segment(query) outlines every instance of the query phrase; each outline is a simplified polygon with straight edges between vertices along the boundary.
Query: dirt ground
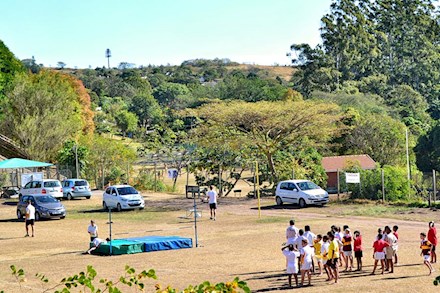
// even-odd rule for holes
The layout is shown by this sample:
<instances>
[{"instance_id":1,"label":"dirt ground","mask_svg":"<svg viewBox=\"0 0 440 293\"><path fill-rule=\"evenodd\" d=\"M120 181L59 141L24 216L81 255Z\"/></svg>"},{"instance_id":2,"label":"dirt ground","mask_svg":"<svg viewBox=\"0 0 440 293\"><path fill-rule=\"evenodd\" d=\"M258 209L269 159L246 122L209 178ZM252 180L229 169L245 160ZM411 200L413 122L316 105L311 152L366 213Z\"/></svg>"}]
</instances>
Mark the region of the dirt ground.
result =
<instances>
[{"instance_id":1,"label":"dirt ground","mask_svg":"<svg viewBox=\"0 0 440 293\"><path fill-rule=\"evenodd\" d=\"M294 206L273 207L273 198L261 200L261 218L257 206L257 200L238 197L220 198L217 221L209 220L208 204L201 204L202 216L198 221L198 248L186 249L107 257L82 254L88 247L87 227L91 218L95 219L99 227L100 237L105 238L108 234L107 213L101 210L102 192L97 191L90 200L81 199L63 202L69 213L65 219L36 222L36 238L24 238L25 233L24 222L15 218L16 204L10 200L0 199L0 291L20 293L20 289L10 271L9 266L13 264L26 271L27 281L21 285L24 292L42 292L45 287L33 276L37 273L44 273L52 283L81 271L92 264L98 273L98 278L118 279L127 264L139 270L154 268L159 279L148 281L146 292L154 292L154 284L170 285L179 289L208 280L212 282L228 281L237 276L248 283L253 292L297 291L318 292L336 289L347 292L377 292L386 288L395 292L438 292L439 288L432 285L433 278L439 274L440 265L436 264L434 276L428 276L428 270L422 263L419 247L419 233L428 229L426 218L439 222L440 212L429 212L424 214L423 221L355 216L345 217L339 216L340 206L310 207L301 210ZM312 286L298 289L287 289L287 279L285 275L285 259L280 250L282 244L285 240L285 230L290 218L295 218L300 229L309 224L315 233L326 233L332 224L341 225L348 224L352 230L361 230L364 241L364 271L343 273L339 285L328 284L323 276L312 276ZM192 238L195 245L193 220L185 218L186 212L192 205L192 201L180 195L146 193L146 208L142 211L127 211L113 214L113 238L155 235L173 235ZM399 265L392 274L370 276L373 262L371 245L378 227L399 225ZM123 286L125 292L131 292Z\"/></svg>"}]
</instances>

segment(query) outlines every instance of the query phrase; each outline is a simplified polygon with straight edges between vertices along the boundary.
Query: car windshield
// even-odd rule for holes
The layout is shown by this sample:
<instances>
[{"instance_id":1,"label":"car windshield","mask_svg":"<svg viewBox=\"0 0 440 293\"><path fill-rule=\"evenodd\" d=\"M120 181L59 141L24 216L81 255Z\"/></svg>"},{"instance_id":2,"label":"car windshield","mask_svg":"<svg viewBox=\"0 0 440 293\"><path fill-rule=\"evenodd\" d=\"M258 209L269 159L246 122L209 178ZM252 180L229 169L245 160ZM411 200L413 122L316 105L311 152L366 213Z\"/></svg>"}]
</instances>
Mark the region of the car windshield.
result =
<instances>
[{"instance_id":1,"label":"car windshield","mask_svg":"<svg viewBox=\"0 0 440 293\"><path fill-rule=\"evenodd\" d=\"M86 181L82 180L83 181L75 181L75 186L87 186L88 185Z\"/></svg>"},{"instance_id":2,"label":"car windshield","mask_svg":"<svg viewBox=\"0 0 440 293\"><path fill-rule=\"evenodd\" d=\"M57 202L57 201L54 197L50 196L40 196L35 198L38 203L50 203Z\"/></svg>"},{"instance_id":3,"label":"car windshield","mask_svg":"<svg viewBox=\"0 0 440 293\"><path fill-rule=\"evenodd\" d=\"M320 187L314 183L310 181L307 181L303 182L298 182L297 184L300 189L304 191L307 190L319 189Z\"/></svg>"},{"instance_id":4,"label":"car windshield","mask_svg":"<svg viewBox=\"0 0 440 293\"><path fill-rule=\"evenodd\" d=\"M128 187L121 187L117 188L119 195L138 194L138 191L132 187L130 186Z\"/></svg>"},{"instance_id":5,"label":"car windshield","mask_svg":"<svg viewBox=\"0 0 440 293\"><path fill-rule=\"evenodd\" d=\"M44 182L44 187L59 187L61 186L59 181L48 181Z\"/></svg>"}]
</instances>

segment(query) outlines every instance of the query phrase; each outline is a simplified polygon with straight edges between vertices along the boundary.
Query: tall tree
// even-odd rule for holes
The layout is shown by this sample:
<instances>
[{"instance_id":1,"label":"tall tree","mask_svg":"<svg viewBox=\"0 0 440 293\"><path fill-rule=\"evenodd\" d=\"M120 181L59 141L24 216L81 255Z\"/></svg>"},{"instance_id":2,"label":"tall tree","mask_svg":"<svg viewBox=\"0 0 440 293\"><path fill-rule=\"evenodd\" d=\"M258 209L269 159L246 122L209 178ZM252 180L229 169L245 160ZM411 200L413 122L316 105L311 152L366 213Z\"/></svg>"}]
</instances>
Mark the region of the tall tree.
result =
<instances>
[{"instance_id":1,"label":"tall tree","mask_svg":"<svg viewBox=\"0 0 440 293\"><path fill-rule=\"evenodd\" d=\"M238 101L226 103L212 103L201 107L195 110L193 115L207 121L199 127L201 131L213 131L218 133L218 137L228 137L232 135L243 144L249 147L255 146L261 155L265 157L271 174L271 182L276 181L279 176L274 160L275 153L288 145L298 148L319 144L326 141L337 132L336 122L340 119L339 109L336 105L309 101L294 102L290 101L276 102L264 102L249 103Z\"/></svg>"},{"instance_id":2,"label":"tall tree","mask_svg":"<svg viewBox=\"0 0 440 293\"><path fill-rule=\"evenodd\" d=\"M7 99L4 104L5 118L1 126L2 130L10 134L29 155L31 158L39 160L54 160L64 141L73 137L80 131L82 126L80 112L80 105L78 97L75 91L66 75L51 71L42 70L37 74L33 75L21 74L16 77L9 91L6 93Z\"/></svg>"}]
</instances>

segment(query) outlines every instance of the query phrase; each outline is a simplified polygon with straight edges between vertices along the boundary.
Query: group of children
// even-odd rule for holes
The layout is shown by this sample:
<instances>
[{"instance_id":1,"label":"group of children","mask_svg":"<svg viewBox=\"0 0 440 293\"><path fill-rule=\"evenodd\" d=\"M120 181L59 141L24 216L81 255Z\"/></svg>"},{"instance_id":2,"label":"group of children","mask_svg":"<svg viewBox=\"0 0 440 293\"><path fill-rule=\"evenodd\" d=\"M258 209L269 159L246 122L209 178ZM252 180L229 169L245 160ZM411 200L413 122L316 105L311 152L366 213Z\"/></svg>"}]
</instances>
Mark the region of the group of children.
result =
<instances>
[{"instance_id":1,"label":"group of children","mask_svg":"<svg viewBox=\"0 0 440 293\"><path fill-rule=\"evenodd\" d=\"M325 235L320 234L316 235L311 231L310 226L306 225L303 230L296 227L294 220L290 220L290 224L286 231L286 243L282 246L282 251L286 258L287 262L287 270L289 286L292 287L292 276L294 277L296 286L303 286L307 275L308 286L311 284L311 276L315 271L315 259L317 264L318 274L321 275L325 272L327 276L327 281L333 281L338 284L339 274L339 267L344 268L343 272L354 271L354 257L356 260L356 271L362 271L363 245L361 233L357 230L352 233L348 225L346 225L341 228L333 225ZM371 274L375 274L378 264L380 261L382 275L386 270L390 273L394 273L394 267L398 262L398 225L392 227L388 226L378 229L378 233L373 244L373 253L374 263L373 270ZM436 262L436 258L435 249L437 244L436 231L434 226L434 222L429 222L428 238L425 233L420 233L421 243L421 254L424 258L424 264L428 267L431 274L434 270L431 264ZM299 271L301 275L301 279L298 283L298 275Z\"/></svg>"},{"instance_id":2,"label":"group of children","mask_svg":"<svg viewBox=\"0 0 440 293\"><path fill-rule=\"evenodd\" d=\"M339 267L344 268L343 272L352 271L362 271L363 246L362 237L360 231L351 232L350 228L346 225L341 228L333 225L325 235L320 234L316 235L310 230L310 226L306 225L303 230L296 227L294 220L291 220L289 226L286 231L286 242L282 249L283 253L286 257L287 261L287 270L289 286L292 286L292 275L297 286L303 286L306 275L308 280L308 285L311 285L311 274L315 272L315 259L317 264L318 274L321 275L325 272L327 276L327 281L333 281L338 284L339 276ZM398 232L398 227L394 225L393 229L387 226L382 230L381 228L373 245L374 251L375 264L372 274L374 274L379 260L382 267L382 271L394 272L394 266L398 261L397 250ZM301 279L298 283L298 272L301 272ZM354 267L354 259L356 259L356 270Z\"/></svg>"}]
</instances>

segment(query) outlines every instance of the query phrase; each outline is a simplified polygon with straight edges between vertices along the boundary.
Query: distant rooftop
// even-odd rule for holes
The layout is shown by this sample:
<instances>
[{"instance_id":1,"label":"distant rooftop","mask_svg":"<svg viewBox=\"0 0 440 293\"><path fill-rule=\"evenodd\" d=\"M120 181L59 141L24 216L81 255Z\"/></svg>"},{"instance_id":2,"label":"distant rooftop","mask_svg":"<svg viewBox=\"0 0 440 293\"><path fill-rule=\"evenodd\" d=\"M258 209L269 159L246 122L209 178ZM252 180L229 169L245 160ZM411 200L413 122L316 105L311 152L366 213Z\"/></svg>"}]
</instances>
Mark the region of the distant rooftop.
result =
<instances>
[{"instance_id":1,"label":"distant rooftop","mask_svg":"<svg viewBox=\"0 0 440 293\"><path fill-rule=\"evenodd\" d=\"M376 162L368 155L365 154L361 155L350 155L338 156L322 157L322 165L326 172L335 172L338 170L342 170L352 163L359 163L361 168L365 170L370 170L376 168Z\"/></svg>"}]
</instances>

